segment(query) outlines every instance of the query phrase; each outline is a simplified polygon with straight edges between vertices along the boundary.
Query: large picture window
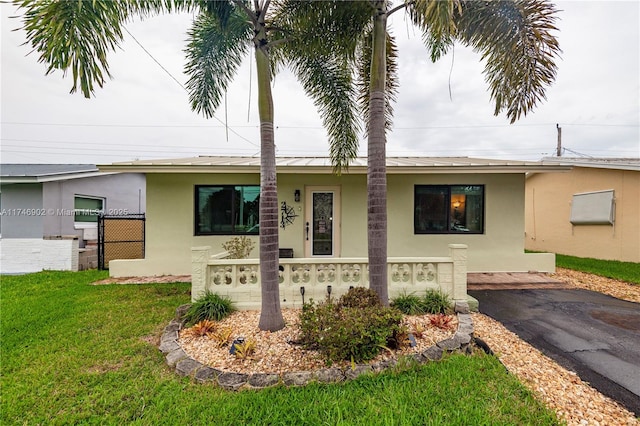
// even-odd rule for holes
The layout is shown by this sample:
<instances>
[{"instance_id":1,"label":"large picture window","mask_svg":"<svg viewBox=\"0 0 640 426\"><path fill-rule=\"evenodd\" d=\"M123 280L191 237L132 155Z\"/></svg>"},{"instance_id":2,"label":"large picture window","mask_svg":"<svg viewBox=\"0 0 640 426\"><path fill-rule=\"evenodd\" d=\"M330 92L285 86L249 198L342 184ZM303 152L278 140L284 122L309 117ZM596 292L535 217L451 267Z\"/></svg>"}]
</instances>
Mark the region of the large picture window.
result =
<instances>
[{"instance_id":1,"label":"large picture window","mask_svg":"<svg viewBox=\"0 0 640 426\"><path fill-rule=\"evenodd\" d=\"M260 187L255 185L235 185L211 186L197 185L195 189L195 235L210 235L259 234L259 205Z\"/></svg>"},{"instance_id":2,"label":"large picture window","mask_svg":"<svg viewBox=\"0 0 640 426\"><path fill-rule=\"evenodd\" d=\"M414 233L419 234L484 233L484 185L416 185L415 189L414 202Z\"/></svg>"}]
</instances>

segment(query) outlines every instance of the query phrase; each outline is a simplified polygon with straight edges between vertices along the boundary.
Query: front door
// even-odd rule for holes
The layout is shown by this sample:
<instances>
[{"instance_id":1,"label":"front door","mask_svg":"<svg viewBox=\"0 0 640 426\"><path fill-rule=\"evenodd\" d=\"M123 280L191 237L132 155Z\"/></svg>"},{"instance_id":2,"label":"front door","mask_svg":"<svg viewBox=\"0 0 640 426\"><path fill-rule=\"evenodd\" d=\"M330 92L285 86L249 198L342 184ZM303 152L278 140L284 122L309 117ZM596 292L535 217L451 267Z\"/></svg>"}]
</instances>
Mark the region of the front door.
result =
<instances>
[{"instance_id":1,"label":"front door","mask_svg":"<svg viewBox=\"0 0 640 426\"><path fill-rule=\"evenodd\" d=\"M339 220L340 208L340 187L307 187L305 193L306 193L305 244L305 257L312 257L322 256L331 257L335 257L339 256L339 242L340 224Z\"/></svg>"}]
</instances>

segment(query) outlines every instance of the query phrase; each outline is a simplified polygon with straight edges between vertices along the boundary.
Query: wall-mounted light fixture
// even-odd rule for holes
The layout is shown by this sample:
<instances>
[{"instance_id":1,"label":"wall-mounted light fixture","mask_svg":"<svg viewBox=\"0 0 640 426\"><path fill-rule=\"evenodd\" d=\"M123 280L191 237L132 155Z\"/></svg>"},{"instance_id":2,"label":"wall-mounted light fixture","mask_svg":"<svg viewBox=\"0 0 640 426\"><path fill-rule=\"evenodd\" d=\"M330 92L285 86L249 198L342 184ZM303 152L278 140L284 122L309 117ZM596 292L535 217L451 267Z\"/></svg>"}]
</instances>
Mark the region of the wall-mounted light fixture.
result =
<instances>
[{"instance_id":1,"label":"wall-mounted light fixture","mask_svg":"<svg viewBox=\"0 0 640 426\"><path fill-rule=\"evenodd\" d=\"M453 204L453 205L455 209L459 208L461 204L460 201L455 201Z\"/></svg>"},{"instance_id":2,"label":"wall-mounted light fixture","mask_svg":"<svg viewBox=\"0 0 640 426\"><path fill-rule=\"evenodd\" d=\"M294 192L294 198L295 202L300 202L300 199L301 193L299 189L296 189Z\"/></svg>"}]
</instances>

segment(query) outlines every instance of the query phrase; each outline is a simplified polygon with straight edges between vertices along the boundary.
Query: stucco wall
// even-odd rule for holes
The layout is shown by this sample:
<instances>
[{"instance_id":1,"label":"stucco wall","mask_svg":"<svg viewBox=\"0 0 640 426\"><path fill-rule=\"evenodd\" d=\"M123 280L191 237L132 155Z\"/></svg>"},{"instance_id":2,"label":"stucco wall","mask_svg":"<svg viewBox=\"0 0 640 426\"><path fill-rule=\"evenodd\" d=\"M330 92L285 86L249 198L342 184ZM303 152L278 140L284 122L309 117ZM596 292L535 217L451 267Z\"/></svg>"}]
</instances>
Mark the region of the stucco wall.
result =
<instances>
[{"instance_id":1,"label":"stucco wall","mask_svg":"<svg viewBox=\"0 0 640 426\"><path fill-rule=\"evenodd\" d=\"M390 257L430 256L447 256L449 243L468 244L468 268L469 272L494 271L554 271L554 258L550 254L524 254L524 174L467 174L463 175L388 175L388 210L389 214L388 243ZM147 174L147 219L145 260L115 260L110 263L111 276L179 274L191 274L191 247L211 246L212 254L222 250L221 245L231 236L194 236L194 186L206 184L259 184L259 175L181 174ZM295 257L304 257L304 209L305 189L311 186L341 186L341 257L367 257L367 226L366 175L341 175L278 175L279 202L286 201L299 215L292 224L280 230L280 247L293 248ZM414 187L418 184L485 184L485 233L481 235L414 235L413 228ZM301 192L301 203L294 202L294 192L298 188ZM251 257L258 257L257 247Z\"/></svg>"},{"instance_id":2,"label":"stucco wall","mask_svg":"<svg viewBox=\"0 0 640 426\"><path fill-rule=\"evenodd\" d=\"M61 214L74 208L74 196L82 196L103 198L106 200L104 208L106 214L139 213L144 213L146 199L145 176L141 174L115 174L44 183L43 200L44 207L53 210L55 214L47 215L44 219L44 235L77 235L82 239L82 230L74 228L74 214Z\"/></svg>"},{"instance_id":3,"label":"stucco wall","mask_svg":"<svg viewBox=\"0 0 640 426\"><path fill-rule=\"evenodd\" d=\"M3 239L10 238L42 238L43 234L43 219L44 221L42 184L1 185L0 190L2 194L2 208L5 213L0 220L0 233Z\"/></svg>"},{"instance_id":4,"label":"stucco wall","mask_svg":"<svg viewBox=\"0 0 640 426\"><path fill-rule=\"evenodd\" d=\"M577 167L570 172L555 174L537 174L528 178L526 184L526 249L551 252L582 257L635 262L640 262L640 173L632 171ZM615 225L579 225L573 226L570 222L571 203L573 194L611 189L615 190Z\"/></svg>"}]
</instances>

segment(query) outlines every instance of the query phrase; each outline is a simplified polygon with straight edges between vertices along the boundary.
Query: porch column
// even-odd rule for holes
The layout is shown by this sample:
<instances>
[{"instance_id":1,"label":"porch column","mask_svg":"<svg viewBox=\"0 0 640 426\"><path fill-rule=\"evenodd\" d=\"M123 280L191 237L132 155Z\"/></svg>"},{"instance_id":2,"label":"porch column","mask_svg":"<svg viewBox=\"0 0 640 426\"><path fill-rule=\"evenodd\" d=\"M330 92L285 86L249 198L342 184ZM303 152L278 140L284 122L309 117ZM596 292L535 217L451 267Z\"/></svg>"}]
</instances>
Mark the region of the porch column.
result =
<instances>
[{"instance_id":1,"label":"porch column","mask_svg":"<svg viewBox=\"0 0 640 426\"><path fill-rule=\"evenodd\" d=\"M208 262L210 258L210 254L211 246L204 246L202 247L192 247L191 251L192 251L191 261L192 265L192 274L191 298L192 302L201 296L204 295L209 281L209 273Z\"/></svg>"},{"instance_id":2,"label":"porch column","mask_svg":"<svg viewBox=\"0 0 640 426\"><path fill-rule=\"evenodd\" d=\"M449 244L449 253L453 263L453 292L452 296L454 300L467 300L467 252L468 246L464 244Z\"/></svg>"}]
</instances>

